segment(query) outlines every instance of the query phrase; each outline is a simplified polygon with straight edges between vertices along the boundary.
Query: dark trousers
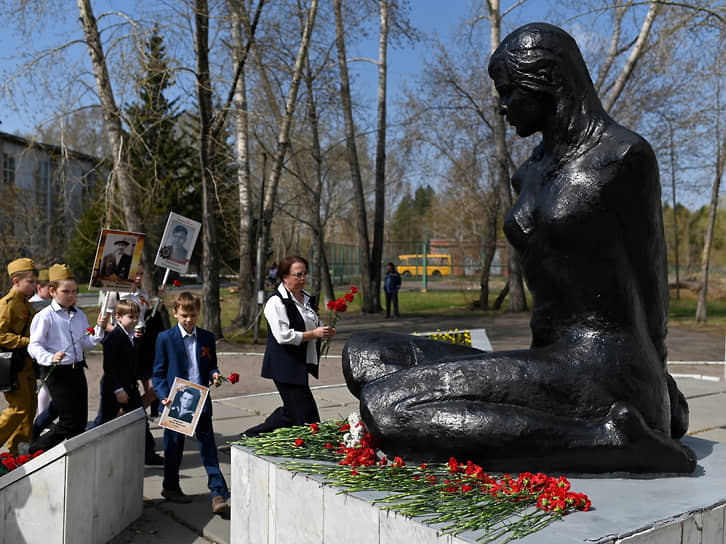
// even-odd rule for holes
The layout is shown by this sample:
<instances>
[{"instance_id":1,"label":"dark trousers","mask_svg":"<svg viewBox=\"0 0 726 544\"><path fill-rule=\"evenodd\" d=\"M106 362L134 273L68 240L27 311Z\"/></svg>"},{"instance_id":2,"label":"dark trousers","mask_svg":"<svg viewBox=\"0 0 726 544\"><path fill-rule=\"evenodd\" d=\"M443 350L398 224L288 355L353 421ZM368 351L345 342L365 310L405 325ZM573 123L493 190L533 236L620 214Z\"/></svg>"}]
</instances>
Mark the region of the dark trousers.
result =
<instances>
[{"instance_id":1,"label":"dark trousers","mask_svg":"<svg viewBox=\"0 0 726 544\"><path fill-rule=\"evenodd\" d=\"M398 291L392 292L385 292L386 306L386 316L390 318L391 303L393 303L394 314L397 318L399 316L398 297Z\"/></svg>"},{"instance_id":2,"label":"dark trousers","mask_svg":"<svg viewBox=\"0 0 726 544\"><path fill-rule=\"evenodd\" d=\"M125 405L118 403L115 393L111 390L104 386L104 378L102 377L100 384L100 406L96 418L87 427L88 430L112 420L117 417L120 409L123 409L124 413L128 413L138 408L143 408L141 397L136 385L126 388L129 399ZM155 444L153 436L150 431L148 419L145 422L145 461L149 462L154 458L155 452Z\"/></svg>"},{"instance_id":3,"label":"dark trousers","mask_svg":"<svg viewBox=\"0 0 726 544\"><path fill-rule=\"evenodd\" d=\"M311 391L308 385L288 384L274 380L283 402L283 406L278 408L261 424L251 428L243 433L249 436L255 436L261 433L270 432L278 428L303 425L320 421L318 409Z\"/></svg>"},{"instance_id":4,"label":"dark trousers","mask_svg":"<svg viewBox=\"0 0 726 544\"><path fill-rule=\"evenodd\" d=\"M37 415L33 424L33 440L37 439L44 430L49 427L58 416L58 414L52 399L48 406L44 411Z\"/></svg>"},{"instance_id":5,"label":"dark trousers","mask_svg":"<svg viewBox=\"0 0 726 544\"><path fill-rule=\"evenodd\" d=\"M227 500L230 496L228 488L219 466L217 449L214 438L211 415L211 411L202 412L195 432L203 464L208 476L208 484L212 497L220 496ZM164 471L163 488L169 490L180 490L179 477L179 472L183 457L185 440L185 435L169 429L164 429Z\"/></svg>"},{"instance_id":6,"label":"dark trousers","mask_svg":"<svg viewBox=\"0 0 726 544\"><path fill-rule=\"evenodd\" d=\"M77 435L85 431L88 417L88 396L87 383L84 368L85 362L72 365L57 365L47 377L46 384L58 414L58 421L50 426L49 431L31 442L29 452L34 453L39 450L47 451L64 440Z\"/></svg>"}]
</instances>

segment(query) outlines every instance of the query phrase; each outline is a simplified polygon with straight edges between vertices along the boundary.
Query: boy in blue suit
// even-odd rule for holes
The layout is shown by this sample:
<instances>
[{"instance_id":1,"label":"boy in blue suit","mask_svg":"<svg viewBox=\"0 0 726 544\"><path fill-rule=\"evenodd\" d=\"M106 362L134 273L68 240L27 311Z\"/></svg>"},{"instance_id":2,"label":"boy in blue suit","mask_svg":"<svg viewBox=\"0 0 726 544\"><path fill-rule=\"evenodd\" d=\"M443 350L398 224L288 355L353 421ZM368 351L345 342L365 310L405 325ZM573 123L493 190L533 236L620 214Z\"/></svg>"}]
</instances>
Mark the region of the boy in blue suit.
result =
<instances>
[{"instance_id":1,"label":"boy in blue suit","mask_svg":"<svg viewBox=\"0 0 726 544\"><path fill-rule=\"evenodd\" d=\"M174 316L179 324L159 334L156 344L156 352L152 380L154 388L165 407L170 402L169 395L175 378L179 377L204 386L221 384L217 363L214 335L209 331L196 327L201 308L200 297L189 292L182 292L176 298L174 305ZM212 423L212 404L208 395L197 424L196 433L202 460L208 475L208 484L212 497L212 509L215 514L227 513L229 493L225 480L220 470ZM162 496L172 502L189 503L192 499L183 493L179 484L179 471L184 449L185 435L169 429L164 429L164 473Z\"/></svg>"}]
</instances>

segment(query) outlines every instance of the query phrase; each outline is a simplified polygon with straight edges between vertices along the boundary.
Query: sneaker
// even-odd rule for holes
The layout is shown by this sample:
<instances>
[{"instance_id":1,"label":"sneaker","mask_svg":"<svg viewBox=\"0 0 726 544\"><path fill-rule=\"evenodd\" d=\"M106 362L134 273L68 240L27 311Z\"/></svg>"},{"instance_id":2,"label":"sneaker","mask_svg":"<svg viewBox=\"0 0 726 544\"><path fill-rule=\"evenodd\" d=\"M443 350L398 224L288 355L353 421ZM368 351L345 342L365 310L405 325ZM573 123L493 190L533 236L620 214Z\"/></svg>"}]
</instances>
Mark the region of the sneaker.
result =
<instances>
[{"instance_id":1,"label":"sneaker","mask_svg":"<svg viewBox=\"0 0 726 544\"><path fill-rule=\"evenodd\" d=\"M228 512L229 508L227 501L221 496L216 496L212 498L212 510L214 514L224 515Z\"/></svg>"},{"instance_id":2,"label":"sneaker","mask_svg":"<svg viewBox=\"0 0 726 544\"><path fill-rule=\"evenodd\" d=\"M149 459L145 460L144 468L164 468L164 458L156 453L154 456Z\"/></svg>"},{"instance_id":3,"label":"sneaker","mask_svg":"<svg viewBox=\"0 0 726 544\"><path fill-rule=\"evenodd\" d=\"M17 448L17 456L25 456L30 455L30 443L26 442L19 442Z\"/></svg>"},{"instance_id":4,"label":"sneaker","mask_svg":"<svg viewBox=\"0 0 726 544\"><path fill-rule=\"evenodd\" d=\"M177 490L167 489L162 489L161 495L167 500L174 503L187 504L192 503L192 498L182 492L181 489Z\"/></svg>"}]
</instances>

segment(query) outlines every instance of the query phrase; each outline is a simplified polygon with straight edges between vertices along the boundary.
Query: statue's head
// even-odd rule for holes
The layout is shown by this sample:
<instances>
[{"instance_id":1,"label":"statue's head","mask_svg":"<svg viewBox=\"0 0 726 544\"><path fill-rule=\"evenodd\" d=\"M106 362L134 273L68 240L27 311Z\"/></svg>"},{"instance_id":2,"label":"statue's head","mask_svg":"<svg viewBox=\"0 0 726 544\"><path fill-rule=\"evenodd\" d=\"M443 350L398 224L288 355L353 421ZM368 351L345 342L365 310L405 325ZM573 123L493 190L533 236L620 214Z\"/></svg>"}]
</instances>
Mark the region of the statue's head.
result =
<instances>
[{"instance_id":1,"label":"statue's head","mask_svg":"<svg viewBox=\"0 0 726 544\"><path fill-rule=\"evenodd\" d=\"M530 23L515 30L506 37L491 56L488 71L500 91L502 102L501 113L505 114L520 136L528 136L541 129L546 117L551 118L557 133L575 148L606 116L597 95L580 50L572 36L558 27L545 23ZM501 93L502 88L515 94L516 103L508 104L508 98Z\"/></svg>"},{"instance_id":2,"label":"statue's head","mask_svg":"<svg viewBox=\"0 0 726 544\"><path fill-rule=\"evenodd\" d=\"M555 26L545 23L530 23L515 30L504 39L492 55L489 64L489 74L493 78L497 69L506 70L513 82L523 88L556 96L576 94L580 95L593 87L587 68L575 40L565 31Z\"/></svg>"}]
</instances>

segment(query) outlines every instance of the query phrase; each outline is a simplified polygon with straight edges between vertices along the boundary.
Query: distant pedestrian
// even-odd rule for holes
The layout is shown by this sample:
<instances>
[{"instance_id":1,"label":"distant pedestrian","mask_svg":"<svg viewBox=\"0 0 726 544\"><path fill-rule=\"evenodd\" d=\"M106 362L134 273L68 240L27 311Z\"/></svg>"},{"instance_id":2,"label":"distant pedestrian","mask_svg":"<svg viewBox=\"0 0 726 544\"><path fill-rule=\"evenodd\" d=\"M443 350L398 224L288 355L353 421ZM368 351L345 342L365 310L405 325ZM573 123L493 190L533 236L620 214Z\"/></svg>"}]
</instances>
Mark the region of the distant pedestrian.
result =
<instances>
[{"instance_id":1,"label":"distant pedestrian","mask_svg":"<svg viewBox=\"0 0 726 544\"><path fill-rule=\"evenodd\" d=\"M401 284L401 276L397 271L394 263L390 262L387 265L387 270L384 282L384 287L386 302L386 318L391 318L391 304L393 304L394 314L396 318L400 317L398 302L398 294Z\"/></svg>"}]
</instances>

